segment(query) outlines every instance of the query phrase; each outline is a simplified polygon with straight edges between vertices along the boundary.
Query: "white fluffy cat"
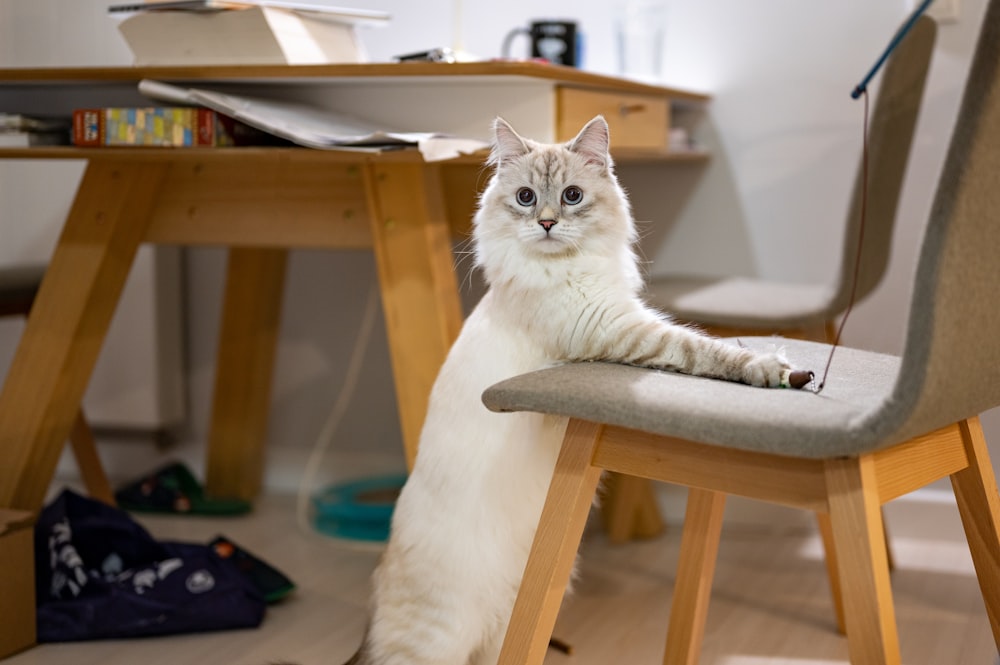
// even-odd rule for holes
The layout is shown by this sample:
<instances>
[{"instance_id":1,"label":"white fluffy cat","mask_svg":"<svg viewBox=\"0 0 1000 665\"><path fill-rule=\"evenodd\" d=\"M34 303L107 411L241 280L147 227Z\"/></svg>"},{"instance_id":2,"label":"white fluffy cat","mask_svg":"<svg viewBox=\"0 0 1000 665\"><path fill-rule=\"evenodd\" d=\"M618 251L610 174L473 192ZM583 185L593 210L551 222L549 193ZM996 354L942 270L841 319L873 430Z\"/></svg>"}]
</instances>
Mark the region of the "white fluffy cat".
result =
<instances>
[{"instance_id":1,"label":"white fluffy cat","mask_svg":"<svg viewBox=\"0 0 1000 665\"><path fill-rule=\"evenodd\" d=\"M491 163L496 172L484 193L473 223L477 265L483 270L490 289L466 321L435 382L415 466L397 502L389 543L374 576L372 619L364 642L351 665L495 665L566 426L565 419L528 413L500 414L488 412L479 399L484 389L498 380L566 361L597 360L659 368L765 386L777 386L788 379L789 366L779 355L753 353L671 323L666 316L645 306L638 294L643 284L633 249L636 234L629 204L613 173L607 122L597 116L568 144L542 144L520 137L508 123L497 118Z\"/></svg>"}]
</instances>

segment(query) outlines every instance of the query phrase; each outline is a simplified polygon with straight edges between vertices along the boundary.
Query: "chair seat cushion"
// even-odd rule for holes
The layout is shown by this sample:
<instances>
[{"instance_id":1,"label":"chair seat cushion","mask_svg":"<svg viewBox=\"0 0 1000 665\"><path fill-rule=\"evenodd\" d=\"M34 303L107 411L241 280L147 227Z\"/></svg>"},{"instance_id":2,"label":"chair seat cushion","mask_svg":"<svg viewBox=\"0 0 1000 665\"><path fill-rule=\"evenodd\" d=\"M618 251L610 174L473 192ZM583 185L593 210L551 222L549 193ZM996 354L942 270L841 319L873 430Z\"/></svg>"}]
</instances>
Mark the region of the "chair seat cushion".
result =
<instances>
[{"instance_id":1,"label":"chair seat cushion","mask_svg":"<svg viewBox=\"0 0 1000 665\"><path fill-rule=\"evenodd\" d=\"M671 277L652 280L647 289L648 302L680 319L704 325L757 329L764 331L793 329L807 326L822 325L840 312L832 312L834 292L828 285L788 283L743 277Z\"/></svg>"},{"instance_id":2,"label":"chair seat cushion","mask_svg":"<svg viewBox=\"0 0 1000 665\"><path fill-rule=\"evenodd\" d=\"M565 364L517 376L491 386L483 393L483 402L492 411L530 411L568 416L711 444L806 458L823 458L857 454L893 443L881 430L892 425L883 421L876 429L873 416L892 394L901 361L894 356L840 347L836 351L824 389L819 395L809 390L755 388L743 384L601 362ZM815 371L818 382L827 360L830 345L772 337L739 338L745 346L761 350L780 344L793 366Z\"/></svg>"}]
</instances>

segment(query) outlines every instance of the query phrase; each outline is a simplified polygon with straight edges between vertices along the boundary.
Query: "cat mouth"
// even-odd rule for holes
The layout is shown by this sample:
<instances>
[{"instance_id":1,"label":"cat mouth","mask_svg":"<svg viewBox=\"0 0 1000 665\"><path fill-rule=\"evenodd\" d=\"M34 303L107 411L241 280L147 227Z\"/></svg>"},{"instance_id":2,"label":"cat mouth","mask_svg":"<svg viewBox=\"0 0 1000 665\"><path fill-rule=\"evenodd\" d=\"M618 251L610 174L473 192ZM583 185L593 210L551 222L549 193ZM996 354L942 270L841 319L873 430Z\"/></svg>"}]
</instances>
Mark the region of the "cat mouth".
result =
<instances>
[{"instance_id":1,"label":"cat mouth","mask_svg":"<svg viewBox=\"0 0 1000 665\"><path fill-rule=\"evenodd\" d=\"M536 237L534 244L536 250L545 255L564 254L572 249L572 243L560 235L550 232Z\"/></svg>"}]
</instances>

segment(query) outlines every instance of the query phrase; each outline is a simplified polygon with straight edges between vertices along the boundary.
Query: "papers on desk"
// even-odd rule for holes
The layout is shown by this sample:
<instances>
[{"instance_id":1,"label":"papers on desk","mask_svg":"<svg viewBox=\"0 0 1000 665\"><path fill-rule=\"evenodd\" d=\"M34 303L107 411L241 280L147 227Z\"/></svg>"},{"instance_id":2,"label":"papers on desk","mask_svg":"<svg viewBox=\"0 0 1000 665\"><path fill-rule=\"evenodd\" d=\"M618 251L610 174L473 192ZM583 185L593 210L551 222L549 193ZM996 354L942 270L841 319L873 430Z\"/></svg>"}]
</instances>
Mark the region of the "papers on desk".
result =
<instances>
[{"instance_id":1,"label":"papers on desk","mask_svg":"<svg viewBox=\"0 0 1000 665\"><path fill-rule=\"evenodd\" d=\"M314 12L328 15L338 20L354 22L366 22L383 23L391 18L387 12L354 8L334 7L318 2L291 0L146 0L142 2L134 2L115 4L108 7L108 12L114 14L133 13L168 9L194 11L214 11L251 8L260 6L271 7L304 12Z\"/></svg>"},{"instance_id":2,"label":"papers on desk","mask_svg":"<svg viewBox=\"0 0 1000 665\"><path fill-rule=\"evenodd\" d=\"M171 65L273 64L318 64L367 62L368 57L358 31L358 27L386 25L390 16L383 12L323 6L306 2L274 0L249 0L245 2L231 2L224 0L178 0L169 2L136 2L108 7L112 16L125 17L117 26L133 54L136 66Z\"/></svg>"},{"instance_id":3,"label":"papers on desk","mask_svg":"<svg viewBox=\"0 0 1000 665\"><path fill-rule=\"evenodd\" d=\"M195 88L184 88L144 78L139 84L140 93L157 100L172 103L204 106L254 127L310 148L376 151L409 147L417 147L426 161L437 161L472 153L489 146L483 141L453 137L438 133L395 132L353 116L296 102L230 94Z\"/></svg>"}]
</instances>

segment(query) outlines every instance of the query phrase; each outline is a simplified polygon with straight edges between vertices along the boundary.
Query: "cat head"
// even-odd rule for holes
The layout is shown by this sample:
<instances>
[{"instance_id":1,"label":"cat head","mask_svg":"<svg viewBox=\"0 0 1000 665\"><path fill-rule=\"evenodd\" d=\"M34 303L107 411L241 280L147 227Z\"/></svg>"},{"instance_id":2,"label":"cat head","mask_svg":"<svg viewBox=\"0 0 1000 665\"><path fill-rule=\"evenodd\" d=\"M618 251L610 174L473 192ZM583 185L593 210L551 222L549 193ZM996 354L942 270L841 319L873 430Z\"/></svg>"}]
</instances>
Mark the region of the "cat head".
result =
<instances>
[{"instance_id":1,"label":"cat head","mask_svg":"<svg viewBox=\"0 0 1000 665\"><path fill-rule=\"evenodd\" d=\"M571 260L582 256L631 258L635 232L628 201L614 174L609 148L609 128L603 117L597 116L585 125L575 138L563 144L544 144L522 137L503 119L497 118L494 124L494 142L489 162L496 171L483 194L474 222L477 264L484 268L488 280L493 283L533 264Z\"/></svg>"}]
</instances>

